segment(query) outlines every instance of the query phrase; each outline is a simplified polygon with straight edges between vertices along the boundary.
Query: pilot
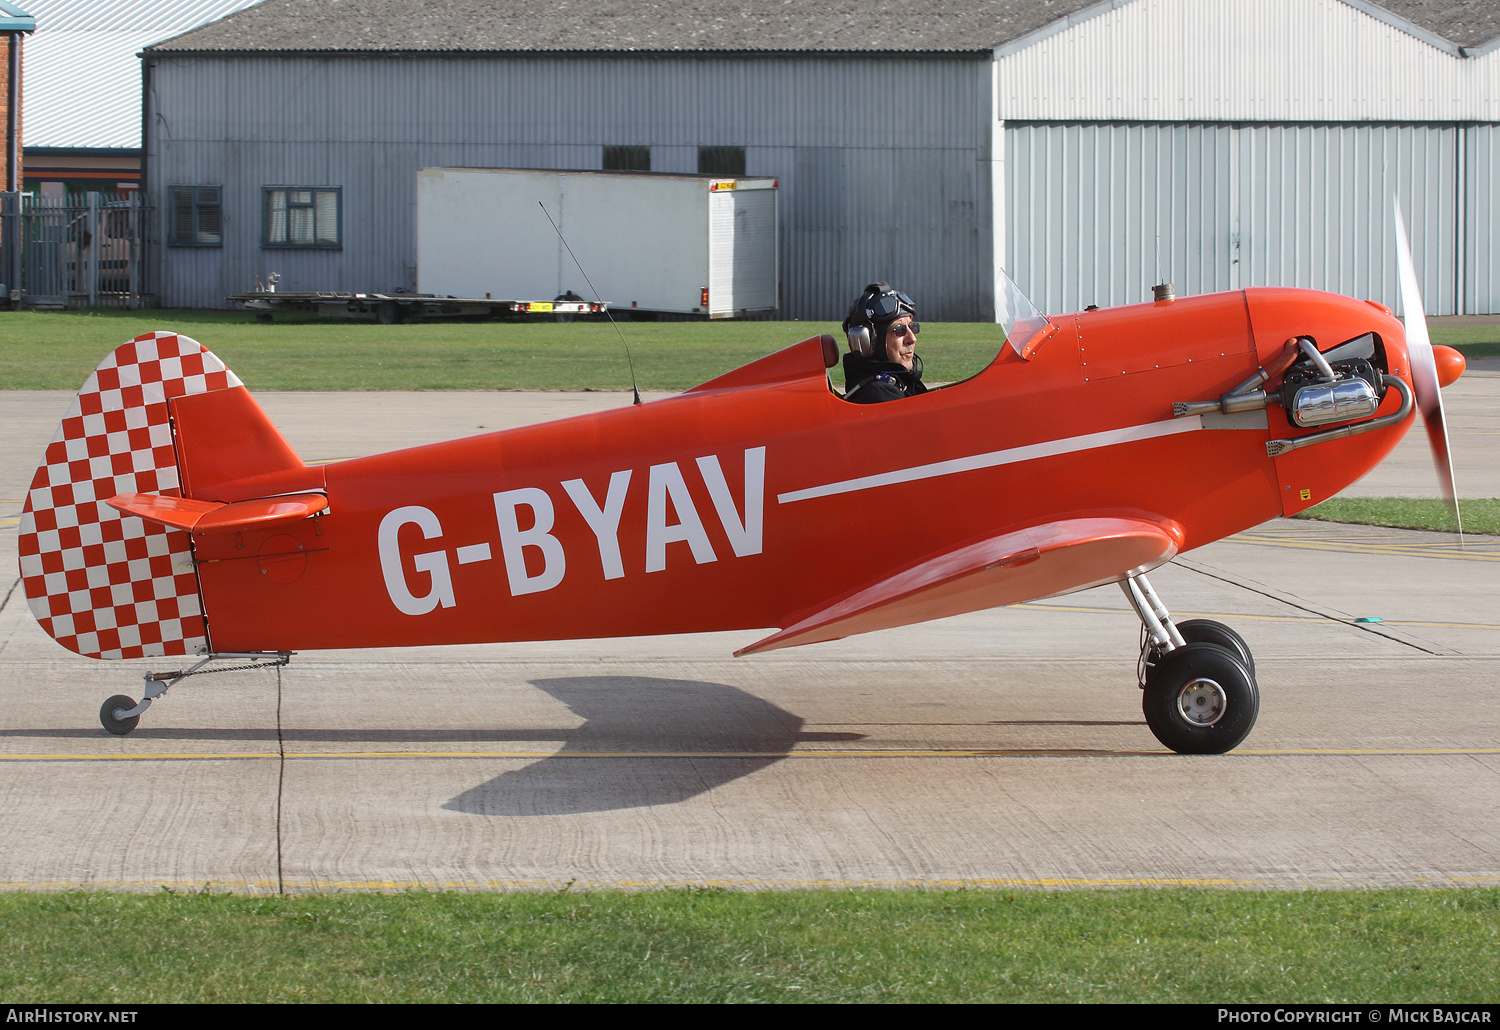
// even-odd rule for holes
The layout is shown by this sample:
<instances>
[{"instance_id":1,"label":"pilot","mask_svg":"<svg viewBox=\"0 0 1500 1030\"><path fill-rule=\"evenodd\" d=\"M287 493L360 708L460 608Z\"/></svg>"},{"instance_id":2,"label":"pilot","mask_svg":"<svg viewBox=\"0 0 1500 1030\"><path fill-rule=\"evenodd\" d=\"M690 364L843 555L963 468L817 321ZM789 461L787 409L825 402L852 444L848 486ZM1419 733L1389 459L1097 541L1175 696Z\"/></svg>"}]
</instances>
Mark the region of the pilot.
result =
<instances>
[{"instance_id":1,"label":"pilot","mask_svg":"<svg viewBox=\"0 0 1500 1030\"><path fill-rule=\"evenodd\" d=\"M915 352L916 335L920 332L914 303L910 297L893 289L883 281L868 285L852 307L842 325L849 342L849 352L842 358L846 386L845 399L857 403L876 403L928 392L922 381L922 360Z\"/></svg>"}]
</instances>

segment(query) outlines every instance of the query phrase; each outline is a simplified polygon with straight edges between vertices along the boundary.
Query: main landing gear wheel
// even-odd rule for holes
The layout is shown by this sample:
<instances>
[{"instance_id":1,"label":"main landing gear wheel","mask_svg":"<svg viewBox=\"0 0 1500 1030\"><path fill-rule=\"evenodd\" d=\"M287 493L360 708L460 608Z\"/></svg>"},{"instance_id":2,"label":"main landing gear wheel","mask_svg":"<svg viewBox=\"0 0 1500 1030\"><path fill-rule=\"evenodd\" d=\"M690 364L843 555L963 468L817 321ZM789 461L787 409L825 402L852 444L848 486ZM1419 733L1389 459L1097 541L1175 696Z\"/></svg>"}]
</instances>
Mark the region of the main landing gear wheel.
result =
<instances>
[{"instance_id":1,"label":"main landing gear wheel","mask_svg":"<svg viewBox=\"0 0 1500 1030\"><path fill-rule=\"evenodd\" d=\"M1142 705L1146 721L1159 742L1174 751L1185 754L1222 754L1234 748L1250 733L1258 714L1258 691L1253 675L1234 652L1215 643L1197 642L1178 647L1165 654L1149 670L1143 692Z\"/></svg>"},{"instance_id":2,"label":"main landing gear wheel","mask_svg":"<svg viewBox=\"0 0 1500 1030\"><path fill-rule=\"evenodd\" d=\"M135 708L138 702L126 695L114 695L104 702L100 710L100 721L103 728L112 734L122 736L127 735L135 729L141 716L118 717L117 713L127 712Z\"/></svg>"},{"instance_id":3,"label":"main landing gear wheel","mask_svg":"<svg viewBox=\"0 0 1500 1030\"><path fill-rule=\"evenodd\" d=\"M1237 656L1253 678L1255 674L1255 665L1252 654L1246 642L1236 631L1221 623L1206 619L1191 619L1176 624L1177 628L1187 643L1210 643L1219 645Z\"/></svg>"}]
</instances>

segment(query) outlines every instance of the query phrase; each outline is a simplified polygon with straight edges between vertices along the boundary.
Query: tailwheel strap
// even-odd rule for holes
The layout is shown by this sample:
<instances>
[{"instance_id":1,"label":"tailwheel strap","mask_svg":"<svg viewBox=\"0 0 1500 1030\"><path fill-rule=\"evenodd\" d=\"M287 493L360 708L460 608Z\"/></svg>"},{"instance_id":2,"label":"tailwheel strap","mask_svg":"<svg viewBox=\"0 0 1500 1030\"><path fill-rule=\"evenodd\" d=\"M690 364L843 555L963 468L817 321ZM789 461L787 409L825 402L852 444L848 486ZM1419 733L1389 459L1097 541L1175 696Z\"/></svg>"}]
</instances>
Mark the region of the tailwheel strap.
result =
<instances>
[{"instance_id":1,"label":"tailwheel strap","mask_svg":"<svg viewBox=\"0 0 1500 1030\"><path fill-rule=\"evenodd\" d=\"M262 655L246 654L211 654L186 670L161 673L149 673L145 675L146 682L164 682L173 683L191 676L199 675L284 667L288 665L293 652L273 652ZM249 662L237 665L214 668L201 668L212 661L249 658Z\"/></svg>"}]
</instances>

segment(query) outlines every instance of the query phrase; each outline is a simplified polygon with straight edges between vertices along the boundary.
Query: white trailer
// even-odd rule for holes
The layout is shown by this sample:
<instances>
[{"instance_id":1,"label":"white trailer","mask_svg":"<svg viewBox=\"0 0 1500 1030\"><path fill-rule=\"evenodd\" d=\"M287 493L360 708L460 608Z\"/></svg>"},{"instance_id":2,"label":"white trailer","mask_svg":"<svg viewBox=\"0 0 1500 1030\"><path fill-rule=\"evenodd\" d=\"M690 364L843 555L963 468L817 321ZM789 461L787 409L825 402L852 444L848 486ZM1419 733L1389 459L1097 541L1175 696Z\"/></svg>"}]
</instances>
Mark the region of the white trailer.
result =
<instances>
[{"instance_id":1,"label":"white trailer","mask_svg":"<svg viewBox=\"0 0 1500 1030\"><path fill-rule=\"evenodd\" d=\"M564 295L568 290L610 303L611 309L685 314L721 318L777 310L779 297L777 179L645 173L454 168L424 168L417 178L417 228L418 292L440 295L516 297ZM568 250L569 246L599 293L593 297ZM566 240L566 248L548 218L549 214Z\"/></svg>"}]
</instances>

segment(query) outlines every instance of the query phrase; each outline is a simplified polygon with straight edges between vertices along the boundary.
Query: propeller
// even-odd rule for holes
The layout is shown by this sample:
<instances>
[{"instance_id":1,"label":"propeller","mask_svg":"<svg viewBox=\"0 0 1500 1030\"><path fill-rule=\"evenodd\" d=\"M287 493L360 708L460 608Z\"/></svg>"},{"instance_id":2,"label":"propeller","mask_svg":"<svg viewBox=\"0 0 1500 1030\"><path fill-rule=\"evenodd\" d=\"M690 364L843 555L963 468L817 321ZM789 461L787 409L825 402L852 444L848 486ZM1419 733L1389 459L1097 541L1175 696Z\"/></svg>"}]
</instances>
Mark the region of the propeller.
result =
<instances>
[{"instance_id":1,"label":"propeller","mask_svg":"<svg viewBox=\"0 0 1500 1030\"><path fill-rule=\"evenodd\" d=\"M1453 361L1446 352L1444 374L1441 379L1425 319L1424 308L1407 233L1399 202L1393 198L1393 206L1396 220L1399 273L1408 351L1410 356L1411 372L1417 403L1422 415L1442 491L1462 542L1462 526L1440 387L1458 376L1463 367L1460 355L1456 371L1451 366Z\"/></svg>"}]
</instances>

